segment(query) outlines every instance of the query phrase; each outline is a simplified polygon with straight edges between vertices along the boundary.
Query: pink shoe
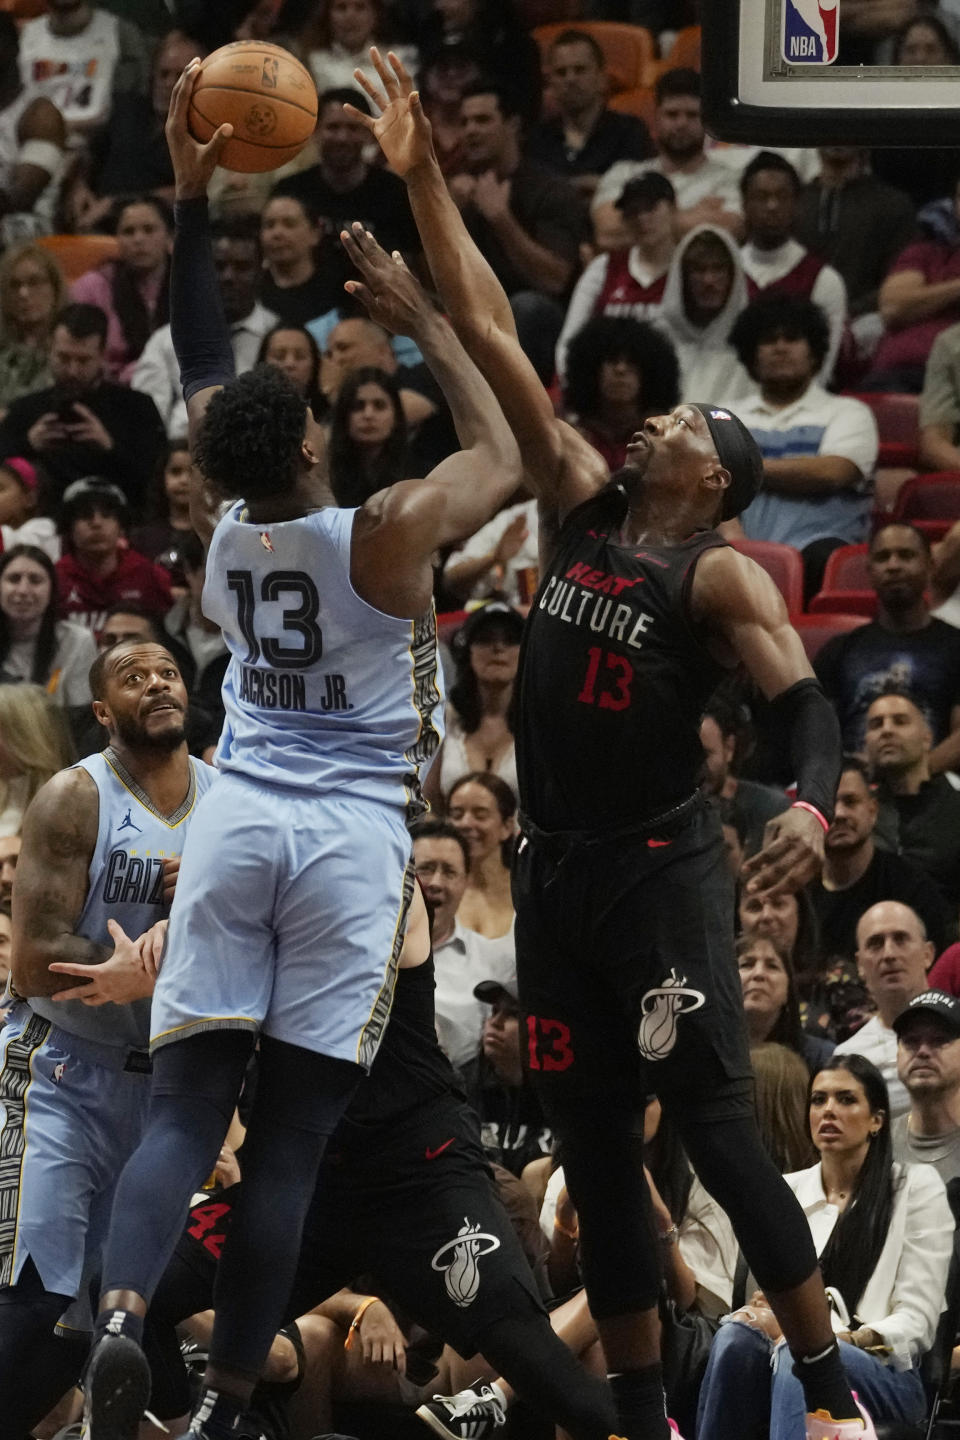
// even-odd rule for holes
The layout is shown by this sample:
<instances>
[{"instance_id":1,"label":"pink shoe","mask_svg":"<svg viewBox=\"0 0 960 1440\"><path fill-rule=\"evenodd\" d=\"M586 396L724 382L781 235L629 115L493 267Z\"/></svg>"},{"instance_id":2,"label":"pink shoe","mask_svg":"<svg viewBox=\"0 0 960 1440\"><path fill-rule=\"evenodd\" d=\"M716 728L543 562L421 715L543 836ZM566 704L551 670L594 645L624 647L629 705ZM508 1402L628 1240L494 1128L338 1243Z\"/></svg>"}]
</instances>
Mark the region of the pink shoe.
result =
<instances>
[{"instance_id":1,"label":"pink shoe","mask_svg":"<svg viewBox=\"0 0 960 1440\"><path fill-rule=\"evenodd\" d=\"M839 1422L833 1419L823 1410L808 1415L806 1422L806 1440L878 1440L873 1422L854 1391L853 1396L862 1419Z\"/></svg>"},{"instance_id":2,"label":"pink shoe","mask_svg":"<svg viewBox=\"0 0 960 1440\"><path fill-rule=\"evenodd\" d=\"M671 1430L678 1440L682 1440L677 1424L672 1419L668 1419L668 1423Z\"/></svg>"}]
</instances>

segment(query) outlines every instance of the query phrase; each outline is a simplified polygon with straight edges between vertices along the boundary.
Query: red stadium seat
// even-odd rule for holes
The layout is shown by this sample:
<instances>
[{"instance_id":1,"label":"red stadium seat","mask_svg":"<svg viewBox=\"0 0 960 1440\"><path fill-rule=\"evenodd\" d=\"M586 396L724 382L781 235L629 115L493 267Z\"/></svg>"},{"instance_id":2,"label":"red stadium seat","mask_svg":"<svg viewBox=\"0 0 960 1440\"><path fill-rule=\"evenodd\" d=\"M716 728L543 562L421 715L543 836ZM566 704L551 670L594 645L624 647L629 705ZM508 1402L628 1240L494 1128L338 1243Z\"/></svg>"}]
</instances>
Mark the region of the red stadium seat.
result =
<instances>
[{"instance_id":1,"label":"red stadium seat","mask_svg":"<svg viewBox=\"0 0 960 1440\"><path fill-rule=\"evenodd\" d=\"M734 548L751 558L771 576L783 596L789 611L798 613L803 607L803 564L799 552L791 546L776 543L739 539L732 542Z\"/></svg>"},{"instance_id":2,"label":"red stadium seat","mask_svg":"<svg viewBox=\"0 0 960 1440\"><path fill-rule=\"evenodd\" d=\"M809 601L808 612L820 616L832 614L856 614L873 619L877 610L877 595L874 589L853 589L831 590L823 589Z\"/></svg>"},{"instance_id":3,"label":"red stadium seat","mask_svg":"<svg viewBox=\"0 0 960 1440\"><path fill-rule=\"evenodd\" d=\"M118 242L114 236L102 235L58 235L38 236L34 243L51 252L59 264L67 281L71 282L89 270L95 268L106 260L115 258L118 252Z\"/></svg>"},{"instance_id":4,"label":"red stadium seat","mask_svg":"<svg viewBox=\"0 0 960 1440\"><path fill-rule=\"evenodd\" d=\"M699 71L701 67L701 31L699 26L688 26L679 31L666 54L649 68L644 84L653 85L658 77L668 69L689 68Z\"/></svg>"},{"instance_id":5,"label":"red stadium seat","mask_svg":"<svg viewBox=\"0 0 960 1440\"><path fill-rule=\"evenodd\" d=\"M951 526L960 519L960 472L936 472L915 476L906 482L898 493L892 516L893 520L904 520L922 530L934 541L942 537Z\"/></svg>"},{"instance_id":6,"label":"red stadium seat","mask_svg":"<svg viewBox=\"0 0 960 1440\"><path fill-rule=\"evenodd\" d=\"M829 614L796 614L791 616L791 623L799 634L808 658L812 662L823 645L835 635L848 632L866 623L866 617L858 614L844 613L833 613Z\"/></svg>"},{"instance_id":7,"label":"red stadium seat","mask_svg":"<svg viewBox=\"0 0 960 1440\"><path fill-rule=\"evenodd\" d=\"M823 578L823 590L833 592L848 590L864 590L870 587L870 580L867 563L868 548L866 544L841 546L832 552L827 560Z\"/></svg>"},{"instance_id":8,"label":"red stadium seat","mask_svg":"<svg viewBox=\"0 0 960 1440\"><path fill-rule=\"evenodd\" d=\"M453 612L447 612L436 615L438 641L449 645L453 637L467 619L468 613L465 609Z\"/></svg>"},{"instance_id":9,"label":"red stadium seat","mask_svg":"<svg viewBox=\"0 0 960 1440\"><path fill-rule=\"evenodd\" d=\"M863 392L851 396L866 404L873 411L878 427L880 443L878 465L884 467L916 465L919 427L919 396L899 393Z\"/></svg>"}]
</instances>

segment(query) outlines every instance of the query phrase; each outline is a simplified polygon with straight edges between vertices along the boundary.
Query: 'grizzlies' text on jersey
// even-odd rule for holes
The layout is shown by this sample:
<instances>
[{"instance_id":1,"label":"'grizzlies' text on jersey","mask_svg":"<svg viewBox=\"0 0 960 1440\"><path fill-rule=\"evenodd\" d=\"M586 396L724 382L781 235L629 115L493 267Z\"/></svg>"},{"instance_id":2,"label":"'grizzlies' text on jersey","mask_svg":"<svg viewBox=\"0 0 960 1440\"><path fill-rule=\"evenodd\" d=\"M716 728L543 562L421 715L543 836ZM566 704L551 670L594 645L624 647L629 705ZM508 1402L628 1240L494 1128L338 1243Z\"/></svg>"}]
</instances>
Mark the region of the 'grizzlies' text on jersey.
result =
<instances>
[{"instance_id":1,"label":"'grizzlies' text on jersey","mask_svg":"<svg viewBox=\"0 0 960 1440\"><path fill-rule=\"evenodd\" d=\"M369 605L354 592L350 578L351 535L356 511L325 508L293 520L265 525L251 524L240 501L222 517L211 542L203 598L204 613L221 627L232 656L223 685L226 721L217 754L218 767L259 781L323 793L335 791L385 804L420 809L420 767L435 753L440 741L442 709L433 607L417 621L392 618Z\"/></svg>"},{"instance_id":2,"label":"'grizzlies' text on jersey","mask_svg":"<svg viewBox=\"0 0 960 1440\"><path fill-rule=\"evenodd\" d=\"M98 835L90 864L87 898L75 932L97 943L113 946L106 922L113 918L133 940L170 913L163 899L163 860L180 856L189 822L197 800L217 778L214 768L190 759L190 782L186 796L176 812L166 817L160 814L111 749L78 762L96 783L99 799ZM48 997L28 997L32 1010L65 1031L97 1043L146 1050L149 1040L150 998L123 1005L86 1006L80 1001L54 1002Z\"/></svg>"}]
</instances>

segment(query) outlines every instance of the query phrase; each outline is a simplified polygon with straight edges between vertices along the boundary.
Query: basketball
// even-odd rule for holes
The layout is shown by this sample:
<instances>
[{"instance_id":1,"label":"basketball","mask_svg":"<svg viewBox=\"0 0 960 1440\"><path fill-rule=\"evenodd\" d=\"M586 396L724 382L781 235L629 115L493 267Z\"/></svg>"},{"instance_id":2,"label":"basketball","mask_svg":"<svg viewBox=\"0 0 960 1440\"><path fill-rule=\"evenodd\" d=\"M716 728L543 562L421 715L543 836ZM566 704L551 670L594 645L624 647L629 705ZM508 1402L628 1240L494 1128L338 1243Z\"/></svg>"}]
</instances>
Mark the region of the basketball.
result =
<instances>
[{"instance_id":1,"label":"basketball","mask_svg":"<svg viewBox=\"0 0 960 1440\"><path fill-rule=\"evenodd\" d=\"M188 114L189 129L196 140L207 142L222 123L233 125L233 137L225 144L219 163L227 169L244 173L265 172L278 168L296 156L314 132L319 99L310 73L294 56L280 46L264 42L240 41L218 48L202 62L191 98Z\"/></svg>"}]
</instances>

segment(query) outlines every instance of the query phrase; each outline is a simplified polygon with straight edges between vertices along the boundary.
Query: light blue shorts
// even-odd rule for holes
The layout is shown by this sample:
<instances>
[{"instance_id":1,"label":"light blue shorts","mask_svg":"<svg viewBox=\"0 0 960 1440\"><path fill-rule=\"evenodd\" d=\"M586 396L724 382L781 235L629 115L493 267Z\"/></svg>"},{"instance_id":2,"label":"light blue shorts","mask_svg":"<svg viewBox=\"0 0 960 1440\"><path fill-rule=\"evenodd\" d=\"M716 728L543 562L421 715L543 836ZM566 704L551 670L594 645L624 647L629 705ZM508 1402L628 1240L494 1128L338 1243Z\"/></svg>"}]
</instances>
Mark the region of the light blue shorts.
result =
<instances>
[{"instance_id":1,"label":"light blue shorts","mask_svg":"<svg viewBox=\"0 0 960 1440\"><path fill-rule=\"evenodd\" d=\"M199 801L185 842L163 964L154 994L151 1019L152 1049L207 1029L246 1029L369 1068L386 1025L414 882L410 838L401 810L339 796L314 796L224 773Z\"/></svg>"},{"instance_id":2,"label":"light blue shorts","mask_svg":"<svg viewBox=\"0 0 960 1440\"><path fill-rule=\"evenodd\" d=\"M16 1282L29 1255L47 1292L82 1298L63 1318L65 1329L90 1329L90 1316L85 1287L98 1273L116 1183L125 1164L139 1142L145 1126L150 1090L150 1075L143 1072L146 1056L139 1056L138 1070L124 1071L124 1053L67 1035L21 1002L15 1005L0 1033L0 1286Z\"/></svg>"}]
</instances>

